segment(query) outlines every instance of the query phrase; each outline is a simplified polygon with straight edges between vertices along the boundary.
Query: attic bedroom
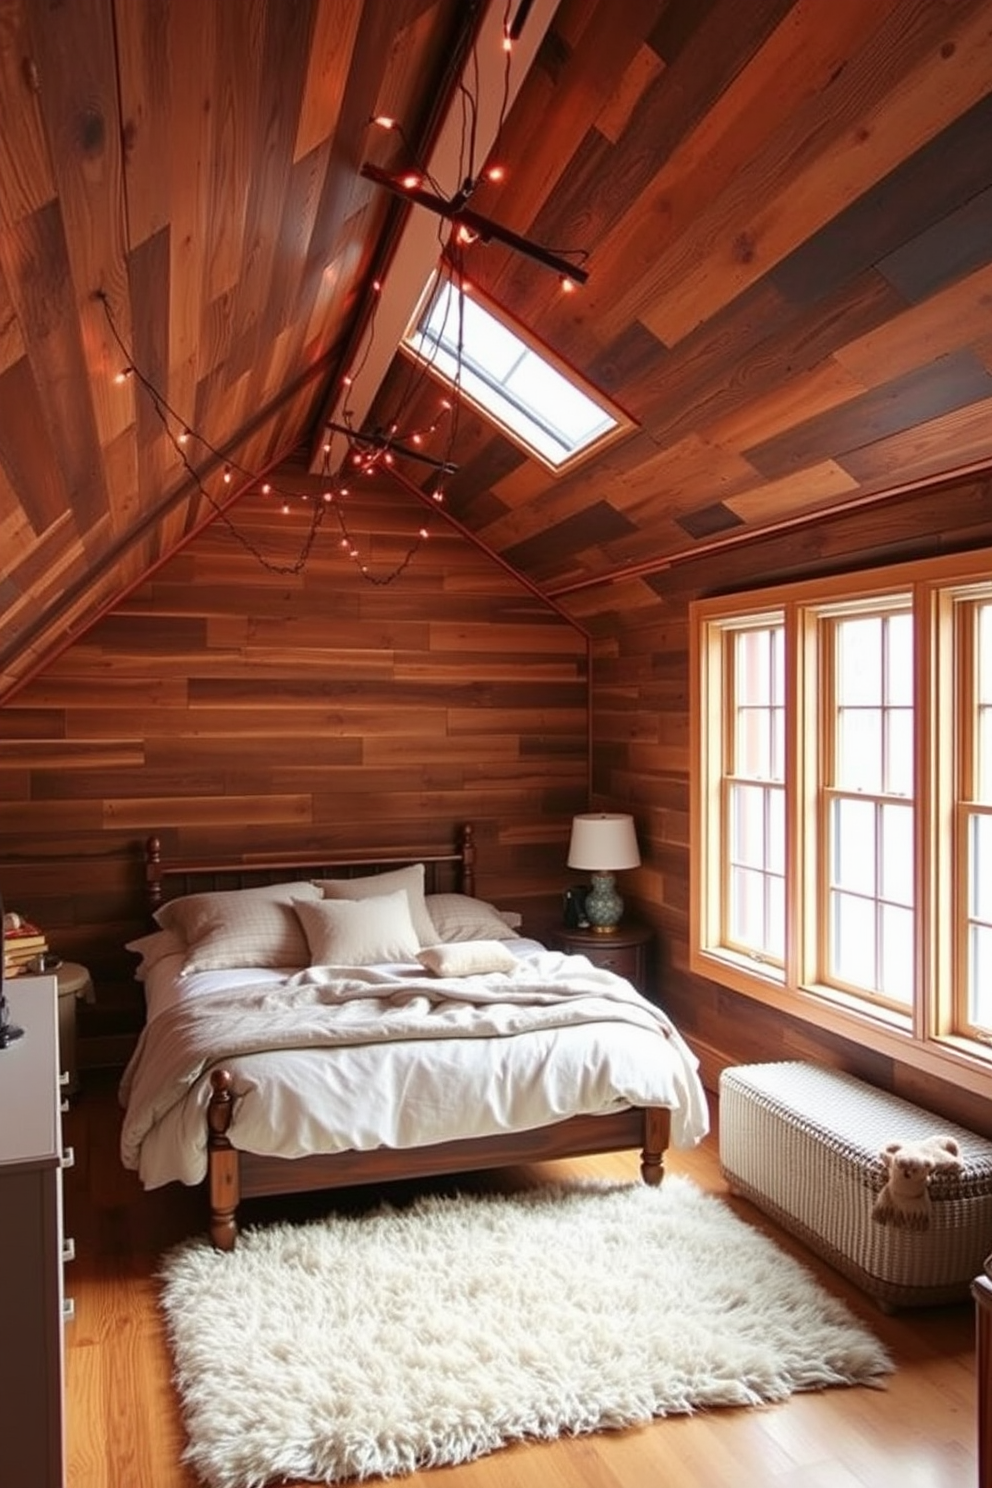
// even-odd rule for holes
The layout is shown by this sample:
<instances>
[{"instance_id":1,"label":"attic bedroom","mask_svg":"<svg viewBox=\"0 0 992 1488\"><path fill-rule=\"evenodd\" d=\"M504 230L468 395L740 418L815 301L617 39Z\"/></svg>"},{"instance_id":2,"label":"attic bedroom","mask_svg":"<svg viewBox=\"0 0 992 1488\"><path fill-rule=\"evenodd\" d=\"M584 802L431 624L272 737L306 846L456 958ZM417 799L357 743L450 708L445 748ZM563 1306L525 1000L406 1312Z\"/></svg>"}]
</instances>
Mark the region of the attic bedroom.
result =
<instances>
[{"instance_id":1,"label":"attic bedroom","mask_svg":"<svg viewBox=\"0 0 992 1488\"><path fill-rule=\"evenodd\" d=\"M73 1120L99 1155L77 1181L105 1196L82 1223L94 1255L182 1228L192 1201L133 1194L116 1164L116 1085L147 1021L132 943L149 932L147 840L157 838L165 862L366 861L445 855L470 823L477 896L518 916L534 940L567 949L564 892L587 887L570 847L575 818L600 813L632 819L638 860L616 873L625 906L620 964L692 1048L715 1118L697 1170L717 1186L720 1075L737 1066L799 1060L850 1076L992 1141L992 272L992 0L368 0L8 0L0 5L0 892L84 980L73 1002ZM932 1480L976 1467L970 1306L913 1335L914 1368L945 1350L955 1417ZM96 1428L70 1438L73 1488L96 1488L109 1460ZM171 1449L158 1440L140 1481L166 1488ZM568 1457L560 1481L586 1481Z\"/></svg>"}]
</instances>

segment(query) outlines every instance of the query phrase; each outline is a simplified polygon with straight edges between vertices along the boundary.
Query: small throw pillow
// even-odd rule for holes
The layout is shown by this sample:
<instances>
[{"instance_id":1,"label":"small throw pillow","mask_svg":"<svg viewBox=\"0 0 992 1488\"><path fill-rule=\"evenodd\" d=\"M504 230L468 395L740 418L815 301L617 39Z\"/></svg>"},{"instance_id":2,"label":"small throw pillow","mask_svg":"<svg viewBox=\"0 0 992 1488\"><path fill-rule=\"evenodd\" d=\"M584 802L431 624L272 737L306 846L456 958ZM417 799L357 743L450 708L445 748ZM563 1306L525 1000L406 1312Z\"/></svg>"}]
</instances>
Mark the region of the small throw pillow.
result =
<instances>
[{"instance_id":1,"label":"small throw pillow","mask_svg":"<svg viewBox=\"0 0 992 1488\"><path fill-rule=\"evenodd\" d=\"M522 918L514 912L502 912L488 902L458 893L445 893L426 896L426 904L428 912L437 932L434 940L445 943L491 939L500 940L515 938Z\"/></svg>"},{"instance_id":2,"label":"small throw pillow","mask_svg":"<svg viewBox=\"0 0 992 1488\"><path fill-rule=\"evenodd\" d=\"M518 964L517 958L498 940L478 940L478 941L442 944L426 948L419 953L417 960L428 970L440 977L458 977L481 974L514 972Z\"/></svg>"},{"instance_id":3,"label":"small throw pillow","mask_svg":"<svg viewBox=\"0 0 992 1488\"><path fill-rule=\"evenodd\" d=\"M402 889L408 896L411 918L417 934L419 946L432 945L440 939L426 906L424 889L425 879L425 866L421 863L362 877L314 880L315 886L321 890L325 899L344 900L358 900L370 897L379 897Z\"/></svg>"},{"instance_id":4,"label":"small throw pillow","mask_svg":"<svg viewBox=\"0 0 992 1488\"><path fill-rule=\"evenodd\" d=\"M354 900L324 900L316 903L300 902L296 908L309 945L311 965L355 967L398 962L408 963L416 960L419 944L410 913L408 899L404 889L389 894Z\"/></svg>"}]
</instances>

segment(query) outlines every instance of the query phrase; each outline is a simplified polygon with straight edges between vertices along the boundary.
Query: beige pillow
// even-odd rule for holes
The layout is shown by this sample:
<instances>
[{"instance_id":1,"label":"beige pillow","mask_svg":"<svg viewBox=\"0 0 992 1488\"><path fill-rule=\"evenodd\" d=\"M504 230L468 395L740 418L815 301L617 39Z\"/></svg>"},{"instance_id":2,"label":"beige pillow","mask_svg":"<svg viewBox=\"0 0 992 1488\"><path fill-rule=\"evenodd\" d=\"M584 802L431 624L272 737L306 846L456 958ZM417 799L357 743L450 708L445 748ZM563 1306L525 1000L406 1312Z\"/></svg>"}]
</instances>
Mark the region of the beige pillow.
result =
<instances>
[{"instance_id":1,"label":"beige pillow","mask_svg":"<svg viewBox=\"0 0 992 1488\"><path fill-rule=\"evenodd\" d=\"M354 967L387 963L415 961L418 950L418 940L411 917L406 891L398 890L390 894L354 900L324 900L316 903L300 902L296 908L309 945L311 965Z\"/></svg>"},{"instance_id":2,"label":"beige pillow","mask_svg":"<svg viewBox=\"0 0 992 1488\"><path fill-rule=\"evenodd\" d=\"M425 869L422 863L357 878L323 879L314 881L316 887L322 891L325 899L344 900L357 900L385 895L402 889L408 896L411 917L418 939L418 946L433 945L440 939L426 906L424 893Z\"/></svg>"},{"instance_id":3,"label":"beige pillow","mask_svg":"<svg viewBox=\"0 0 992 1488\"><path fill-rule=\"evenodd\" d=\"M125 948L142 958L134 973L135 979L143 981L151 970L160 960L169 955L180 954L186 955L186 943L182 936L174 930L159 930L126 943Z\"/></svg>"},{"instance_id":4,"label":"beige pillow","mask_svg":"<svg viewBox=\"0 0 992 1488\"><path fill-rule=\"evenodd\" d=\"M206 892L172 900L156 911L154 918L162 928L176 931L184 939L188 953L182 973L245 967L303 967L310 963L308 946L293 905L294 899L320 900L319 890L303 881L229 891Z\"/></svg>"},{"instance_id":5,"label":"beige pillow","mask_svg":"<svg viewBox=\"0 0 992 1488\"><path fill-rule=\"evenodd\" d=\"M424 967L440 977L457 977L498 972L504 973L514 971L519 963L517 959L499 940L479 940L475 941L436 945L422 950L416 958Z\"/></svg>"},{"instance_id":6,"label":"beige pillow","mask_svg":"<svg viewBox=\"0 0 992 1488\"><path fill-rule=\"evenodd\" d=\"M506 912L506 916L490 903L462 894L446 893L426 896L426 907L437 932L435 940L446 943L464 941L512 939L517 935L521 917L514 912Z\"/></svg>"}]
</instances>

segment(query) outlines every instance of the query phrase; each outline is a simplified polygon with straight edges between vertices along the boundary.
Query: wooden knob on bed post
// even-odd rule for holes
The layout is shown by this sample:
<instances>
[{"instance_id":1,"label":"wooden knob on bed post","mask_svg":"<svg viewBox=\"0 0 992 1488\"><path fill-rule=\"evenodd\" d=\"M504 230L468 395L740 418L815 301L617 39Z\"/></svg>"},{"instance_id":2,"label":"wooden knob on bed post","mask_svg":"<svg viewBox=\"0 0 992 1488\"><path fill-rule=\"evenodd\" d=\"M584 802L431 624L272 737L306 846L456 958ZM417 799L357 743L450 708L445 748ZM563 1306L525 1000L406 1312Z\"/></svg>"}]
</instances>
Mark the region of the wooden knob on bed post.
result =
<instances>
[{"instance_id":1,"label":"wooden knob on bed post","mask_svg":"<svg viewBox=\"0 0 992 1488\"><path fill-rule=\"evenodd\" d=\"M227 1251L234 1250L238 1234L237 1211L240 1198L240 1183L237 1151L233 1147L227 1135L233 1112L233 1078L230 1071L218 1068L210 1072L211 1093L207 1110L208 1197L209 1201L209 1230L211 1241L216 1249Z\"/></svg>"}]
</instances>

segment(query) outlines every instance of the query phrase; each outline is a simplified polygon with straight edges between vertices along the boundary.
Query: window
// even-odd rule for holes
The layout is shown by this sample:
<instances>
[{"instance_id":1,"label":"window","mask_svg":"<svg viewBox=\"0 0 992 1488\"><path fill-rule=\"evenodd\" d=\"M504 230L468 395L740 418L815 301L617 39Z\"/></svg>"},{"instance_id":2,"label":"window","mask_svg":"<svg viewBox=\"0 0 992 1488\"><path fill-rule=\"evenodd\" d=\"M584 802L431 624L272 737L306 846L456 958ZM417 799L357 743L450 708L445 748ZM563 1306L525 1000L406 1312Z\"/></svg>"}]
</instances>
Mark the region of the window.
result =
<instances>
[{"instance_id":1,"label":"window","mask_svg":"<svg viewBox=\"0 0 992 1488\"><path fill-rule=\"evenodd\" d=\"M726 637L731 649L727 659L733 699L728 735L729 753L725 778L726 802L724 821L726 834L727 888L726 941L736 949L782 965L784 954L784 786L783 721L784 717L783 630L779 624L733 631Z\"/></svg>"},{"instance_id":2,"label":"window","mask_svg":"<svg viewBox=\"0 0 992 1488\"><path fill-rule=\"evenodd\" d=\"M992 583L989 553L696 602L691 608L693 720L691 963L696 972L878 1049L948 1075L949 1064L983 1090L992 1071Z\"/></svg>"},{"instance_id":3,"label":"window","mask_svg":"<svg viewBox=\"0 0 992 1488\"><path fill-rule=\"evenodd\" d=\"M961 742L961 770L962 778L957 827L963 848L959 960L962 970L958 1015L961 1025L974 1036L992 1039L992 599L968 597L958 601L956 622L964 723Z\"/></svg>"},{"instance_id":4,"label":"window","mask_svg":"<svg viewBox=\"0 0 992 1488\"><path fill-rule=\"evenodd\" d=\"M631 426L628 420L576 377L536 348L523 331L514 329L503 314L485 306L477 295L457 286L448 275L438 274L401 344L533 455L557 472Z\"/></svg>"},{"instance_id":5,"label":"window","mask_svg":"<svg viewBox=\"0 0 992 1488\"><path fill-rule=\"evenodd\" d=\"M901 1008L911 1005L913 980L913 680L912 615L900 604L877 613L842 615L821 621L827 694L824 701L827 727L820 836L824 855L823 874L827 903L824 981Z\"/></svg>"}]
</instances>

